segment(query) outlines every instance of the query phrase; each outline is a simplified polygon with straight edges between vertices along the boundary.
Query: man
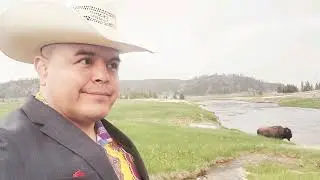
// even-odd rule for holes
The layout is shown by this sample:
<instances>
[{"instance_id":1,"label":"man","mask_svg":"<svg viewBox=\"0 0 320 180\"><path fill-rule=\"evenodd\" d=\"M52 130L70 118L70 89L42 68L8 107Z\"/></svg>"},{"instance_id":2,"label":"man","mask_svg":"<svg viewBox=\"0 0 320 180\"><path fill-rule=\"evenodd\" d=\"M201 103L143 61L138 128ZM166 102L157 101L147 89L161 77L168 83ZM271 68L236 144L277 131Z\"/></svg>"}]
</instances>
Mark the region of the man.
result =
<instances>
[{"instance_id":1,"label":"man","mask_svg":"<svg viewBox=\"0 0 320 180\"><path fill-rule=\"evenodd\" d=\"M103 0L90 1L78 0L71 4L67 5L51 2L32 2L24 3L6 10L0 17L0 48L3 53L14 60L26 63L33 64L39 76L40 87L38 93L34 96L30 96L23 106L12 112L1 122L0 131L0 180L36 180L79 179L101 180L132 179L149 179L145 165L137 149L129 138L105 119L117 98L119 93L119 86L118 73L121 53L147 51L146 49L120 41L116 32L116 17L111 3Z\"/></svg>"}]
</instances>

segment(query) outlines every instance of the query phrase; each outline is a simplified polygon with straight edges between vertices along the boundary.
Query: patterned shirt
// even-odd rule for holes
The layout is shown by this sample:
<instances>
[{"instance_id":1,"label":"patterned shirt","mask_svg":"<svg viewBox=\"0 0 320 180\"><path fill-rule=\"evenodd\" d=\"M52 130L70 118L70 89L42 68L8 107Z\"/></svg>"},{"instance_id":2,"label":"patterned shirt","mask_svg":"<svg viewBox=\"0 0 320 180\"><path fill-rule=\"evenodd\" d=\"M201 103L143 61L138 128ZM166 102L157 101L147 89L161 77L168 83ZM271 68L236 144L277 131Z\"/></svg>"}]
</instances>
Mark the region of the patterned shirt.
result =
<instances>
[{"instance_id":1,"label":"patterned shirt","mask_svg":"<svg viewBox=\"0 0 320 180\"><path fill-rule=\"evenodd\" d=\"M95 125L95 129L97 134L97 143L103 147L105 149L106 153L106 157L110 162L115 172L119 179L120 180L139 180L139 175L137 170L133 161L133 157L123 149L120 145L120 144L113 140L103 125L101 121L97 121ZM37 99L45 104L48 104L43 96L38 92L35 97Z\"/></svg>"},{"instance_id":2,"label":"patterned shirt","mask_svg":"<svg viewBox=\"0 0 320 180\"><path fill-rule=\"evenodd\" d=\"M114 141L104 127L101 121L96 122L97 138L97 143L101 145L105 149L109 159L117 175L120 180L138 180L139 176L134 164L133 159L133 157L122 148L118 143Z\"/></svg>"}]
</instances>

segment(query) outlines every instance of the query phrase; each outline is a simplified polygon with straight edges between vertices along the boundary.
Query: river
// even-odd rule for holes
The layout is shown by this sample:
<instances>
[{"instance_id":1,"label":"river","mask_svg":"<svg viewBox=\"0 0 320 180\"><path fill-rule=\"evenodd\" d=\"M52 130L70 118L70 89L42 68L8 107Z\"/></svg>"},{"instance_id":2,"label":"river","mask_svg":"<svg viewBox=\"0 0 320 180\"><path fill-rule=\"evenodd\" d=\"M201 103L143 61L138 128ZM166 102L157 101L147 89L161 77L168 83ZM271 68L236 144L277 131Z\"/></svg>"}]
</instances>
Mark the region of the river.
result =
<instances>
[{"instance_id":1,"label":"river","mask_svg":"<svg viewBox=\"0 0 320 180\"><path fill-rule=\"evenodd\" d=\"M285 127L289 127L292 131L293 136L291 141L299 145L306 146L311 146L320 147L320 110L318 109L303 108L289 107L283 107L273 103L254 103L241 101L229 100L210 100L201 102L204 108L215 113L219 118L219 120L224 127L237 129L251 134L256 134L257 129L262 126L267 126L280 125Z\"/></svg>"}]
</instances>

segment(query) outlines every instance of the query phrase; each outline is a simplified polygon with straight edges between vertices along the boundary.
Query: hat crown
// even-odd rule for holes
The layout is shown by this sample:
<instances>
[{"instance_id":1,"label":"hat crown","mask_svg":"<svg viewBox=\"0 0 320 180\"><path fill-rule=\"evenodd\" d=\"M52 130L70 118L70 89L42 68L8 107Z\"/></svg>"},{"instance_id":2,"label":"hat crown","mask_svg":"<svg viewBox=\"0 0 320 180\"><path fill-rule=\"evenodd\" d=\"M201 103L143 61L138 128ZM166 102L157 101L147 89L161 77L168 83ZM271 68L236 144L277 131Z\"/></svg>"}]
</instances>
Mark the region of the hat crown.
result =
<instances>
[{"instance_id":1,"label":"hat crown","mask_svg":"<svg viewBox=\"0 0 320 180\"><path fill-rule=\"evenodd\" d=\"M69 7L76 13L89 23L95 26L99 26L98 28L100 29L116 31L117 27L116 26L116 16L115 9L112 2L107 0L75 0L67 2L67 7Z\"/></svg>"},{"instance_id":2,"label":"hat crown","mask_svg":"<svg viewBox=\"0 0 320 180\"><path fill-rule=\"evenodd\" d=\"M0 50L10 58L23 62L32 63L35 56L39 54L43 46L56 43L74 43L89 44L108 47L118 50L120 53L148 51L146 49L125 41L120 36L117 32L115 5L111 0L74 0L67 2L63 2L55 0L29 0L29 2L20 3L5 10L0 16Z\"/></svg>"}]
</instances>

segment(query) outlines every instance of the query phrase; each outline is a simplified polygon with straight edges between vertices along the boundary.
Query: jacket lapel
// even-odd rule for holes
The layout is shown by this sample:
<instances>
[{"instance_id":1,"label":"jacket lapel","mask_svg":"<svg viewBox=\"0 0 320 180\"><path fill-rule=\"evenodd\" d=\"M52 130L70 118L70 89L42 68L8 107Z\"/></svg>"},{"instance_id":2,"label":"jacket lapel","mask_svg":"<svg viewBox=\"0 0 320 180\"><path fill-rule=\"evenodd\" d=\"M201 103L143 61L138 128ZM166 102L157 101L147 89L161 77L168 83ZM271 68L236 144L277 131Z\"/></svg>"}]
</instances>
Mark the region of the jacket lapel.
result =
<instances>
[{"instance_id":1,"label":"jacket lapel","mask_svg":"<svg viewBox=\"0 0 320 180\"><path fill-rule=\"evenodd\" d=\"M113 169L106 156L103 148L93 141L84 133L70 122L53 109L39 101L32 96L27 99L27 101L22 107L29 119L35 123L42 125L40 129L41 131L52 138L59 143L80 156L94 169L101 178L105 180L110 179L110 175L114 180L118 179Z\"/></svg>"},{"instance_id":2,"label":"jacket lapel","mask_svg":"<svg viewBox=\"0 0 320 180\"><path fill-rule=\"evenodd\" d=\"M120 143L125 150L125 151L129 153L133 156L135 164L140 176L141 176L142 180L149 180L149 178L148 173L145 167L145 165L138 151L135 146L129 138L117 128L111 124L111 123L106 120L102 120L102 122L104 126L110 135L114 139L119 143Z\"/></svg>"}]
</instances>

